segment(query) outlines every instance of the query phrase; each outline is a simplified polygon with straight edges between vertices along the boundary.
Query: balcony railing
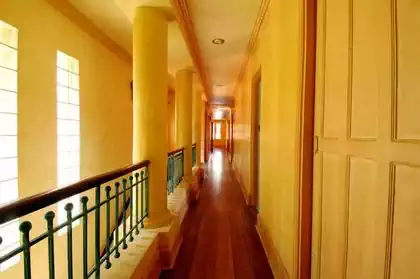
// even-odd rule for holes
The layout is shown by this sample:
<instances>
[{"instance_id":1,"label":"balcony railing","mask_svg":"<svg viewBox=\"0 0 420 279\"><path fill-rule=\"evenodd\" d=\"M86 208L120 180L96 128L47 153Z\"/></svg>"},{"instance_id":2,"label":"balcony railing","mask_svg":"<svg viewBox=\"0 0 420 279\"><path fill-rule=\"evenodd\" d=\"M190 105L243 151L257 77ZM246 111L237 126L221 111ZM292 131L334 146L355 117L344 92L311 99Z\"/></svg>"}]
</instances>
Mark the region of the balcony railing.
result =
<instances>
[{"instance_id":1,"label":"balcony railing","mask_svg":"<svg viewBox=\"0 0 420 279\"><path fill-rule=\"evenodd\" d=\"M184 174L184 148L179 148L181 149L178 149L168 153L167 170L167 191L168 195L174 192L177 186L181 181L182 178Z\"/></svg>"},{"instance_id":2,"label":"balcony railing","mask_svg":"<svg viewBox=\"0 0 420 279\"><path fill-rule=\"evenodd\" d=\"M197 152L196 144L193 144L192 147L192 166L195 166L197 157L196 154L197 156L196 152Z\"/></svg>"},{"instance_id":3,"label":"balcony railing","mask_svg":"<svg viewBox=\"0 0 420 279\"><path fill-rule=\"evenodd\" d=\"M148 215L149 206L148 195L148 171L149 161L144 161L133 165L80 181L69 186L44 192L0 207L0 225L21 217L26 220L31 220L31 214L38 210L45 209L75 195L82 193L81 201L81 213L73 214L73 204L68 202L65 206L67 221L54 227L56 213L50 209L45 215L46 231L35 237L31 236L32 222L28 221L22 222L19 227L22 241L17 248L0 257L0 264L18 255L23 255L23 274L25 279L30 279L32 275L31 256L31 248L43 241L47 241L48 249L48 270L50 279L55 278L54 235L59 232L66 231L67 245L67 268L68 278L73 278L73 260L79 260L79 255L73 256L73 226L81 219L82 229L82 242L83 254L81 258L83 267L83 278L88 278L93 275L97 278L100 278L101 265L105 263L105 269L111 268L111 253L116 258L120 257L119 249L127 249L127 241L133 241L133 234L139 235L139 229L143 228L145 219ZM105 253L101 254L101 234L106 233L106 240L110 235L112 226L118 226L118 219L122 213L122 238L118 234L119 229L115 230L115 240L113 244L105 240ZM89 267L88 256L88 245L89 241L94 241L94 262L93 267ZM89 213L94 213L94 235L88 234ZM111 221L111 203L114 199L115 219ZM105 233L101 231L101 220L105 217L106 226ZM88 196L94 196L94 206L88 206ZM128 211L123 208L129 198L133 202L129 202ZM100 215L102 209L106 212L104 217ZM121 213L119 204L123 204ZM0 235L0 249L2 240Z\"/></svg>"}]
</instances>

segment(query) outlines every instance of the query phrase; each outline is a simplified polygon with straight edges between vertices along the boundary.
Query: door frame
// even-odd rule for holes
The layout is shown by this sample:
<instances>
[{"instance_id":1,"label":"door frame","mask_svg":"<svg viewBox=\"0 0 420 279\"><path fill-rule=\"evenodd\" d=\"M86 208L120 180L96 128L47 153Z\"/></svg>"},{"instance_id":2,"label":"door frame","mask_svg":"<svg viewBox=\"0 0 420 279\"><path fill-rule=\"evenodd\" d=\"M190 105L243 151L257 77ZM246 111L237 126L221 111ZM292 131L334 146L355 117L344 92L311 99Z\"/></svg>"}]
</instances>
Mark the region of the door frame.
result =
<instances>
[{"instance_id":1,"label":"door frame","mask_svg":"<svg viewBox=\"0 0 420 279\"><path fill-rule=\"evenodd\" d=\"M257 209L259 205L258 203L259 199L259 172L260 154L259 141L260 141L258 128L259 120L259 113L261 109L260 105L259 100L261 93L259 87L262 78L261 73L261 66L254 75L252 80L251 101L252 106L251 109L251 145L252 149L251 156L251 182L252 188L250 197L248 197L248 204L253 206Z\"/></svg>"},{"instance_id":2,"label":"door frame","mask_svg":"<svg viewBox=\"0 0 420 279\"><path fill-rule=\"evenodd\" d=\"M210 119L210 123L211 127L210 132L211 130L210 141L210 152L213 153L214 149L214 140L213 136L214 132L214 124L213 120Z\"/></svg>"},{"instance_id":3,"label":"door frame","mask_svg":"<svg viewBox=\"0 0 420 279\"><path fill-rule=\"evenodd\" d=\"M204 162L207 163L209 158L209 154L210 136L210 125L211 125L209 116L208 111L208 107L207 104L205 109L204 116Z\"/></svg>"},{"instance_id":4,"label":"door frame","mask_svg":"<svg viewBox=\"0 0 420 279\"><path fill-rule=\"evenodd\" d=\"M312 221L313 199L313 177L314 155L314 129L315 107L315 81L316 59L317 16L317 0L304 0L304 17L305 21L303 26L304 38L303 51L302 84L301 113L300 142L300 170L299 197L298 248L298 278L311 278L311 263L312 259L311 255L312 247Z\"/></svg>"},{"instance_id":5,"label":"door frame","mask_svg":"<svg viewBox=\"0 0 420 279\"><path fill-rule=\"evenodd\" d=\"M205 119L205 137L206 141L205 146L205 162L207 163L209 159L212 152L212 146L211 148L212 142L212 133L211 112L211 108L209 104L206 104Z\"/></svg>"},{"instance_id":6,"label":"door frame","mask_svg":"<svg viewBox=\"0 0 420 279\"><path fill-rule=\"evenodd\" d=\"M231 109L230 116L230 127L231 131L230 133L231 137L230 142L230 160L232 164L234 157L234 113L233 109Z\"/></svg>"}]
</instances>

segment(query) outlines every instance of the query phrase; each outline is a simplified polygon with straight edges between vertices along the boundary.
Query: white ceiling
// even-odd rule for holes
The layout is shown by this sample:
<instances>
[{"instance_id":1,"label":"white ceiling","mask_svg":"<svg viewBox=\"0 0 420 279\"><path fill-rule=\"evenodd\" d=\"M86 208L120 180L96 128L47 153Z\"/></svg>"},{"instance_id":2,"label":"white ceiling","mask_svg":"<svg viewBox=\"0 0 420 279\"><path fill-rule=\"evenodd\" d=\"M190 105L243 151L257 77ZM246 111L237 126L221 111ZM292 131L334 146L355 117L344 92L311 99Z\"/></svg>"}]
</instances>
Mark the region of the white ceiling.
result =
<instances>
[{"instance_id":1,"label":"white ceiling","mask_svg":"<svg viewBox=\"0 0 420 279\"><path fill-rule=\"evenodd\" d=\"M210 78L212 89L210 101L219 104L228 104L232 97L232 90L238 76L241 65L245 58L247 46L257 15L261 0L190 0L188 3L204 64ZM169 0L66 0L88 18L100 29L129 53L132 54L132 17L134 8L140 5L157 6L168 10L172 9ZM181 32L176 21L171 21L168 26L168 70L173 76L178 69L194 65L193 64ZM219 37L225 39L225 45L213 45L212 40Z\"/></svg>"},{"instance_id":2,"label":"white ceiling","mask_svg":"<svg viewBox=\"0 0 420 279\"><path fill-rule=\"evenodd\" d=\"M192 19L196 32L203 58L211 79L214 98L214 102L221 104L228 102L226 99L232 98L232 92L238 76L240 69L245 57L248 43L258 12L262 0L189 0ZM224 38L226 42L222 45L214 45L211 41L215 38Z\"/></svg>"}]
</instances>

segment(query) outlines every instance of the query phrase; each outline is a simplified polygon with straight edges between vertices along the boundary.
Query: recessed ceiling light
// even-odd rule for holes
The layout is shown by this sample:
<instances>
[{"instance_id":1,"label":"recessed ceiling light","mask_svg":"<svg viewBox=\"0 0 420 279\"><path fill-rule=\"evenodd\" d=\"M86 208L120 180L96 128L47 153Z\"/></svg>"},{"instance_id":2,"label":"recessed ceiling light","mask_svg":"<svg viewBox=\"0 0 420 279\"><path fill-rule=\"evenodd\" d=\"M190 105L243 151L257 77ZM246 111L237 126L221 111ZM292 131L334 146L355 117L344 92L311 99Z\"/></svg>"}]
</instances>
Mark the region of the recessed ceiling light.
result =
<instances>
[{"instance_id":1,"label":"recessed ceiling light","mask_svg":"<svg viewBox=\"0 0 420 279\"><path fill-rule=\"evenodd\" d=\"M225 40L222 38L216 38L212 40L213 44L220 45L225 43Z\"/></svg>"}]
</instances>

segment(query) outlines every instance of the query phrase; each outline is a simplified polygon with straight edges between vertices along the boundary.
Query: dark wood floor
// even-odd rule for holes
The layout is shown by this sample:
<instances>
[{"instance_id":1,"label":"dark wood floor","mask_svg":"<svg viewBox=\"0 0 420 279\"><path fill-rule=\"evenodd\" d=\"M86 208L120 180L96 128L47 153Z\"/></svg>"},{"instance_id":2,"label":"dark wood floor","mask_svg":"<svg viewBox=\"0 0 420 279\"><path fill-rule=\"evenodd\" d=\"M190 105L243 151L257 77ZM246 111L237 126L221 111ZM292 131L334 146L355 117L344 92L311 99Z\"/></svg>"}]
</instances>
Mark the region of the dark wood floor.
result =
<instances>
[{"instance_id":1,"label":"dark wood floor","mask_svg":"<svg viewBox=\"0 0 420 279\"><path fill-rule=\"evenodd\" d=\"M204 188L202 189L198 203L189 209L182 226L183 241L173 270L162 272L160 279L228 279L232 278L245 279L267 279L274 278L258 235L254 226L255 218L253 211L246 206L240 187L235 181L229 164L222 152L216 150L210 159Z\"/></svg>"}]
</instances>

